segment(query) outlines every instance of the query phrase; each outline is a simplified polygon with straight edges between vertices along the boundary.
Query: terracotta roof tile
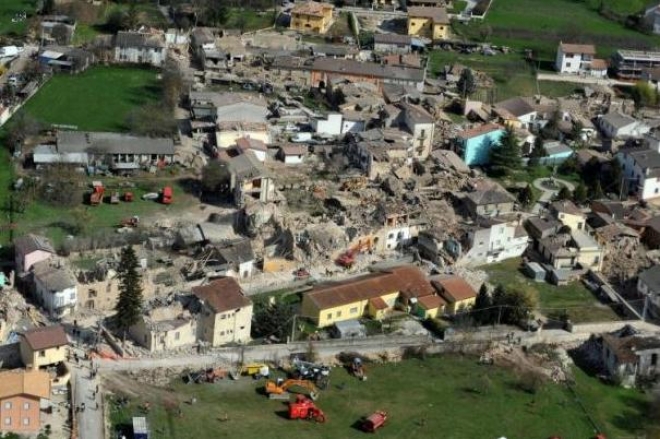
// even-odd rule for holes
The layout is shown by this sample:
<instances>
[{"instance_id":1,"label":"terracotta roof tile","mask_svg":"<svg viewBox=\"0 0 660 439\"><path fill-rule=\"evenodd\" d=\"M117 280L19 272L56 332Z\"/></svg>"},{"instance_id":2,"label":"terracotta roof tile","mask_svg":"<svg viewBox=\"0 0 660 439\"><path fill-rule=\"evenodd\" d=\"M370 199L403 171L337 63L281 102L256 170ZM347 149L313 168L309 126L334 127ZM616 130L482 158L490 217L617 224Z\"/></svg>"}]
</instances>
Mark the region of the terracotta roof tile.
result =
<instances>
[{"instance_id":1,"label":"terracotta roof tile","mask_svg":"<svg viewBox=\"0 0 660 439\"><path fill-rule=\"evenodd\" d=\"M376 297L369 300L370 305L377 310L384 310L388 308L388 306L386 302L381 298L380 297Z\"/></svg>"},{"instance_id":2,"label":"terracotta roof tile","mask_svg":"<svg viewBox=\"0 0 660 439\"><path fill-rule=\"evenodd\" d=\"M594 45L577 44L573 44L562 43L560 46L563 53L569 53L595 55L596 51Z\"/></svg>"},{"instance_id":3,"label":"terracotta roof tile","mask_svg":"<svg viewBox=\"0 0 660 439\"><path fill-rule=\"evenodd\" d=\"M443 307L446 303L446 301L442 299L442 297L435 295L431 295L429 296L425 296L418 299L418 304L424 308L424 309L429 310L438 308Z\"/></svg>"},{"instance_id":4,"label":"terracotta roof tile","mask_svg":"<svg viewBox=\"0 0 660 439\"><path fill-rule=\"evenodd\" d=\"M45 399L50 398L50 377L47 371L36 370L13 370L0 373L0 399L8 398L13 396L24 395Z\"/></svg>"},{"instance_id":5,"label":"terracotta roof tile","mask_svg":"<svg viewBox=\"0 0 660 439\"><path fill-rule=\"evenodd\" d=\"M462 277L456 276L453 276L433 281L434 286L438 286L441 291L441 293L446 300L451 303L477 297L477 293Z\"/></svg>"},{"instance_id":6,"label":"terracotta roof tile","mask_svg":"<svg viewBox=\"0 0 660 439\"><path fill-rule=\"evenodd\" d=\"M205 285L192 288L192 293L201 300L205 301L216 313L242 308L251 305L251 300L245 296L238 282L234 278L228 277L215 280Z\"/></svg>"},{"instance_id":7,"label":"terracotta roof tile","mask_svg":"<svg viewBox=\"0 0 660 439\"><path fill-rule=\"evenodd\" d=\"M60 325L53 325L55 326L50 326L35 328L24 332L23 336L30 348L34 351L38 351L55 347L67 345L69 344L68 338L62 326Z\"/></svg>"}]
</instances>

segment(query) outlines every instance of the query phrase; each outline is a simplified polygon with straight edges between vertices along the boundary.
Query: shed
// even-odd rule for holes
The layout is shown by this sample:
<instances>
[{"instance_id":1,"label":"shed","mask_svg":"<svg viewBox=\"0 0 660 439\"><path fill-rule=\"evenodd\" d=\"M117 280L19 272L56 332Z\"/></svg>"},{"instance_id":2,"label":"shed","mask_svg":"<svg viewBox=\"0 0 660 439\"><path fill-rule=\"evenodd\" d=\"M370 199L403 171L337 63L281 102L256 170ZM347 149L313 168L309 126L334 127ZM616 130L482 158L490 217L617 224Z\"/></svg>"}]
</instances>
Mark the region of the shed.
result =
<instances>
[{"instance_id":1,"label":"shed","mask_svg":"<svg viewBox=\"0 0 660 439\"><path fill-rule=\"evenodd\" d=\"M358 320L348 320L344 321L335 322L335 334L337 338L351 338L366 337L367 335L365 326L361 324Z\"/></svg>"},{"instance_id":2,"label":"shed","mask_svg":"<svg viewBox=\"0 0 660 439\"><path fill-rule=\"evenodd\" d=\"M552 269L551 274L551 282L556 285L565 285L569 283L571 278L571 271L562 269Z\"/></svg>"},{"instance_id":3,"label":"shed","mask_svg":"<svg viewBox=\"0 0 660 439\"><path fill-rule=\"evenodd\" d=\"M132 423L133 425L133 439L149 439L149 434L147 422L145 417L133 417Z\"/></svg>"},{"instance_id":4,"label":"shed","mask_svg":"<svg viewBox=\"0 0 660 439\"><path fill-rule=\"evenodd\" d=\"M546 277L546 272L544 268L540 264L536 262L525 262L525 268L526 274L532 279L537 282L541 282L545 281Z\"/></svg>"}]
</instances>

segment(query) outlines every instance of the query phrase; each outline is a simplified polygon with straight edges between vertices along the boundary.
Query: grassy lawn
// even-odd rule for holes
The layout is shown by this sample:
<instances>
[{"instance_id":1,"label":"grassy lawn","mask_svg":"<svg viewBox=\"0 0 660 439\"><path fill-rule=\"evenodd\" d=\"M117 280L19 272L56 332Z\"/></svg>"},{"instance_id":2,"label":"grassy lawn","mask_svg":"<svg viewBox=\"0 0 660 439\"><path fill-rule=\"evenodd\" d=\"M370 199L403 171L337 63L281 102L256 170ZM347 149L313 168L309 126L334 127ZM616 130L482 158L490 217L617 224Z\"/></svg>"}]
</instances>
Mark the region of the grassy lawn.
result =
<instances>
[{"instance_id":1,"label":"grassy lawn","mask_svg":"<svg viewBox=\"0 0 660 439\"><path fill-rule=\"evenodd\" d=\"M154 70L116 67L95 67L78 75L55 75L25 106L23 111L44 122L52 124L60 124L77 126L79 130L120 131L125 130L125 119L132 109L157 100L160 94L160 87Z\"/></svg>"},{"instance_id":2,"label":"grassy lawn","mask_svg":"<svg viewBox=\"0 0 660 439\"><path fill-rule=\"evenodd\" d=\"M576 323L619 320L620 318L611 308L600 303L596 297L578 281L565 286L555 286L547 283L535 282L528 278L520 272L521 261L518 257L496 264L486 265L480 268L489 274L489 282L495 285L501 284L509 288L518 288L529 292L538 298L539 311L550 318L557 318L565 311L570 320Z\"/></svg>"},{"instance_id":3,"label":"grassy lawn","mask_svg":"<svg viewBox=\"0 0 660 439\"><path fill-rule=\"evenodd\" d=\"M608 58L616 48L643 49L650 49L659 44L660 38L656 36L646 35L627 28L616 22L607 19L598 14L597 7L593 8L589 4L597 2L591 0L587 3L573 0L546 0L542 1L532 0L495 0L483 23L475 23L467 26L456 27L463 35L479 39L479 27L487 25L492 29L492 35L489 40L498 45L505 45L519 49L529 48L535 50L541 59L554 60L557 46L560 40L595 44L599 56ZM636 8L640 1L618 0L605 0L606 5L615 11L626 12Z\"/></svg>"},{"instance_id":4,"label":"grassy lawn","mask_svg":"<svg viewBox=\"0 0 660 439\"><path fill-rule=\"evenodd\" d=\"M18 13L26 12L29 17L34 11L34 2L30 0L2 0L0 3L0 34L7 35L21 35L26 31L27 20L13 23L12 18Z\"/></svg>"},{"instance_id":5,"label":"grassy lawn","mask_svg":"<svg viewBox=\"0 0 660 439\"><path fill-rule=\"evenodd\" d=\"M99 33L98 29L95 25L83 23L78 23L74 34L73 41L73 45L82 45L87 43L91 43L94 39Z\"/></svg>"},{"instance_id":6,"label":"grassy lawn","mask_svg":"<svg viewBox=\"0 0 660 439\"><path fill-rule=\"evenodd\" d=\"M110 420L114 426L130 424L131 417L140 415L139 403L150 401L151 410L147 417L154 439L206 439L226 437L284 439L295 437L312 437L320 439L362 438L366 435L355 427L359 419L377 410L389 412L389 422L376 433L381 439L438 437L438 431L445 438L455 439L494 438L504 436L512 438L545 438L555 435L567 438L593 438L593 427L571 393L562 385L548 383L533 395L520 390L513 372L505 369L479 365L476 358L445 355L419 360L407 360L394 364L367 366L368 380L361 383L342 369L333 370L329 389L322 392L316 404L325 412L328 421L324 424L288 420L285 403L268 399L258 391L265 383L244 379L238 382L222 381L217 384L187 385L176 379L170 391L158 390L137 384L131 390L142 396L120 409L111 405ZM633 437L633 432L641 427L645 397L636 391L607 386L576 369L576 391L589 414L608 437ZM475 377L486 376L492 385L481 393L475 391ZM176 406L177 402L182 411L180 418L176 409L165 410L164 405ZM185 403L196 396L197 402L194 406Z\"/></svg>"},{"instance_id":7,"label":"grassy lawn","mask_svg":"<svg viewBox=\"0 0 660 439\"><path fill-rule=\"evenodd\" d=\"M240 9L232 8L230 11L228 21L223 26L224 28L231 29L239 29L239 17L243 17L245 20L244 32L248 32L258 30L270 27L273 25L274 21L273 11L265 11L259 12L248 9Z\"/></svg>"},{"instance_id":8,"label":"grassy lawn","mask_svg":"<svg viewBox=\"0 0 660 439\"><path fill-rule=\"evenodd\" d=\"M572 94L579 85L571 83L541 81L537 84L534 68L524 60L521 55L516 53L500 54L493 56L486 56L478 54L462 54L455 52L440 50L435 50L430 53L429 67L431 73L438 74L447 65L458 63L484 73L491 77L494 81L493 89L483 88L478 90L472 98L495 103L516 96L533 96L539 93L549 97L560 97Z\"/></svg>"},{"instance_id":9,"label":"grassy lawn","mask_svg":"<svg viewBox=\"0 0 660 439\"><path fill-rule=\"evenodd\" d=\"M88 179L89 184L93 180L101 180L106 188L107 195L116 190L121 194L127 190L133 192L136 200L130 203L121 202L118 206L106 203L96 206L84 205L82 199L79 206L74 208L61 207L37 201L30 203L24 213L15 215L15 220L18 224L16 231L18 235L29 233L42 234L49 237L57 244L62 242L75 226L77 222L84 222L87 226L83 233L88 236L114 232L122 219L136 215L140 217L143 225L150 225L147 219L155 215L162 214L172 216L177 212L187 209L194 205L197 201L192 195L187 194L175 178L162 180L144 179L135 178L130 180L137 187L128 189L119 185L127 179L113 178L100 178L96 177ZM174 203L167 206L154 201L142 200L141 196L148 192L156 192L165 185L172 186L174 193ZM199 212L202 217L204 212Z\"/></svg>"}]
</instances>

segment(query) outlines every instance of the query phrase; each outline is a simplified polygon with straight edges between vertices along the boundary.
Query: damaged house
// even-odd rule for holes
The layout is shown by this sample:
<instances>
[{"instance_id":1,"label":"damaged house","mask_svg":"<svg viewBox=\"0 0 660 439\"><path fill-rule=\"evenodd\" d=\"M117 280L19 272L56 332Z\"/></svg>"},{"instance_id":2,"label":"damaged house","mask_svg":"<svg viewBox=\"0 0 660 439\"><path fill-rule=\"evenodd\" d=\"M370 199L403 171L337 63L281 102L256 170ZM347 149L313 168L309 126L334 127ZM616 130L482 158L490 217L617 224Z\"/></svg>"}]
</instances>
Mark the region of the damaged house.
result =
<instances>
[{"instance_id":1,"label":"damaged house","mask_svg":"<svg viewBox=\"0 0 660 439\"><path fill-rule=\"evenodd\" d=\"M192 345L196 343L197 339L197 323L193 318L190 312L184 309L182 305L178 302L174 302L164 306L162 306L147 310L140 318L138 322L129 328L129 333L136 342L151 352L157 352L170 350Z\"/></svg>"},{"instance_id":2,"label":"damaged house","mask_svg":"<svg viewBox=\"0 0 660 439\"><path fill-rule=\"evenodd\" d=\"M602 359L609 374L616 379L625 387L631 387L635 386L639 378L652 378L660 372L659 362L660 354L660 340L655 336L644 336L612 333L614 334L602 334Z\"/></svg>"},{"instance_id":3,"label":"damaged house","mask_svg":"<svg viewBox=\"0 0 660 439\"><path fill-rule=\"evenodd\" d=\"M229 159L227 163L230 174L230 182L229 189L233 197L234 202L237 206L242 207L250 200L257 200L266 203L273 201L275 198L275 186L274 181L262 163L252 151L248 150L242 154Z\"/></svg>"},{"instance_id":4,"label":"damaged house","mask_svg":"<svg viewBox=\"0 0 660 439\"><path fill-rule=\"evenodd\" d=\"M392 169L405 165L411 165L414 154L414 149L409 136L399 130L389 129L374 129L354 135L348 146L346 154L350 162L360 169L372 180L389 175Z\"/></svg>"},{"instance_id":5,"label":"damaged house","mask_svg":"<svg viewBox=\"0 0 660 439\"><path fill-rule=\"evenodd\" d=\"M33 283L33 294L37 300L52 317L61 317L71 313L75 308L78 300L77 287L77 281L71 270L58 259L48 259L33 264L31 268L31 272Z\"/></svg>"}]
</instances>

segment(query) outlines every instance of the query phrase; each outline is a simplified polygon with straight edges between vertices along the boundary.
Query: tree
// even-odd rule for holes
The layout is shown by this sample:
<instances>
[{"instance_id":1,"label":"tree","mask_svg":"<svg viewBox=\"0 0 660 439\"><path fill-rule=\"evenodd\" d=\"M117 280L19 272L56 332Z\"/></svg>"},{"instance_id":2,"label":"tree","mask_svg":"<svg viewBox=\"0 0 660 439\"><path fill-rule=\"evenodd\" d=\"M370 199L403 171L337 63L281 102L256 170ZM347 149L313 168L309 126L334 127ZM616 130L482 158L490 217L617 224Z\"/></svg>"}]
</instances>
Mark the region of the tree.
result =
<instances>
[{"instance_id":1,"label":"tree","mask_svg":"<svg viewBox=\"0 0 660 439\"><path fill-rule=\"evenodd\" d=\"M477 87L475 79L472 70L467 68L462 71L459 79L457 83L457 88L460 94L465 98L472 95L476 91Z\"/></svg>"},{"instance_id":2,"label":"tree","mask_svg":"<svg viewBox=\"0 0 660 439\"><path fill-rule=\"evenodd\" d=\"M620 192L621 184L623 177L623 173L621 165L619 161L615 157L608 162L607 171L606 175L600 174L601 180L605 185L605 190L608 192L614 192L618 194Z\"/></svg>"},{"instance_id":3,"label":"tree","mask_svg":"<svg viewBox=\"0 0 660 439\"><path fill-rule=\"evenodd\" d=\"M8 143L11 151L14 151L21 146L23 141L28 137L38 134L43 128L42 124L35 118L23 111L21 111L11 119L8 125Z\"/></svg>"},{"instance_id":4,"label":"tree","mask_svg":"<svg viewBox=\"0 0 660 439\"><path fill-rule=\"evenodd\" d=\"M202 177L201 181L203 189L208 192L215 192L219 191L221 192L228 189L230 181L230 173L226 165L219 161L215 160L209 162L202 170Z\"/></svg>"},{"instance_id":5,"label":"tree","mask_svg":"<svg viewBox=\"0 0 660 439\"><path fill-rule=\"evenodd\" d=\"M546 125L542 128L540 133L542 138L547 139L558 139L560 135L559 124L562 116L561 111L557 108L552 114L550 119Z\"/></svg>"},{"instance_id":6,"label":"tree","mask_svg":"<svg viewBox=\"0 0 660 439\"><path fill-rule=\"evenodd\" d=\"M127 124L130 131L137 135L156 137L169 137L176 133L178 127L177 122L174 118L172 112L172 108L161 104L148 104L130 112L127 118Z\"/></svg>"},{"instance_id":7,"label":"tree","mask_svg":"<svg viewBox=\"0 0 660 439\"><path fill-rule=\"evenodd\" d=\"M604 193L601 185L600 180L597 180L590 189L589 195L591 199L596 200L598 200L604 198Z\"/></svg>"},{"instance_id":8,"label":"tree","mask_svg":"<svg viewBox=\"0 0 660 439\"><path fill-rule=\"evenodd\" d=\"M479 31L480 36L482 41L485 42L491 37L493 31L491 26L487 24L480 26Z\"/></svg>"},{"instance_id":9,"label":"tree","mask_svg":"<svg viewBox=\"0 0 660 439\"><path fill-rule=\"evenodd\" d=\"M108 15L106 20L105 27L110 33L115 33L121 30L126 30L127 21L126 20L125 13L118 9L112 12Z\"/></svg>"},{"instance_id":10,"label":"tree","mask_svg":"<svg viewBox=\"0 0 660 439\"><path fill-rule=\"evenodd\" d=\"M131 2L125 16L125 27L130 30L133 30L137 28L139 23L140 17L139 11L137 7L136 1L135 0Z\"/></svg>"},{"instance_id":11,"label":"tree","mask_svg":"<svg viewBox=\"0 0 660 439\"><path fill-rule=\"evenodd\" d=\"M258 338L275 336L284 341L289 333L290 334L293 323L293 318L295 314L294 310L292 306L284 303L277 302L271 305L264 302L257 302L254 308L253 323L251 329L253 337Z\"/></svg>"},{"instance_id":12,"label":"tree","mask_svg":"<svg viewBox=\"0 0 660 439\"><path fill-rule=\"evenodd\" d=\"M540 158L547 156L547 152L544 147L544 143L542 138L539 136L535 136L534 144L529 156L529 166L538 166L540 162Z\"/></svg>"},{"instance_id":13,"label":"tree","mask_svg":"<svg viewBox=\"0 0 660 439\"><path fill-rule=\"evenodd\" d=\"M658 96L657 92L648 82L644 81L640 81L635 84L633 91L633 96L635 103L638 108L648 106L655 106L658 100Z\"/></svg>"},{"instance_id":14,"label":"tree","mask_svg":"<svg viewBox=\"0 0 660 439\"><path fill-rule=\"evenodd\" d=\"M523 206L528 206L532 204L534 200L534 196L533 191L530 185L529 184L523 188L520 192L518 198L520 202Z\"/></svg>"},{"instance_id":15,"label":"tree","mask_svg":"<svg viewBox=\"0 0 660 439\"><path fill-rule=\"evenodd\" d=\"M527 291L516 289L506 291L502 305L505 305L502 311L502 323L523 325L528 321L531 311L535 308L536 304L534 298Z\"/></svg>"},{"instance_id":16,"label":"tree","mask_svg":"<svg viewBox=\"0 0 660 439\"><path fill-rule=\"evenodd\" d=\"M54 26L51 32L51 35L58 45L65 45L69 43L70 34L68 29L66 25L62 24L57 24L59 25Z\"/></svg>"},{"instance_id":17,"label":"tree","mask_svg":"<svg viewBox=\"0 0 660 439\"><path fill-rule=\"evenodd\" d=\"M499 141L499 145L494 148L491 153L490 162L491 168L498 174L503 175L507 175L516 170L520 169L521 165L521 149L513 128L507 127L506 131Z\"/></svg>"},{"instance_id":18,"label":"tree","mask_svg":"<svg viewBox=\"0 0 660 439\"><path fill-rule=\"evenodd\" d=\"M133 325L138 322L142 309L142 289L141 276L138 272L138 263L136 254L134 250L131 246L122 248L120 261L117 270L117 276L119 280L119 295L115 310L116 311L115 320L118 328L125 334L128 329Z\"/></svg>"},{"instance_id":19,"label":"tree","mask_svg":"<svg viewBox=\"0 0 660 439\"><path fill-rule=\"evenodd\" d=\"M492 300L486 284L482 284L482 285L476 298L472 310L474 312L475 320L482 324L486 324L492 322Z\"/></svg>"},{"instance_id":20,"label":"tree","mask_svg":"<svg viewBox=\"0 0 660 439\"><path fill-rule=\"evenodd\" d=\"M204 14L205 21L216 26L224 25L228 21L229 17L229 10L224 2L211 0L211 1L207 2Z\"/></svg>"},{"instance_id":21,"label":"tree","mask_svg":"<svg viewBox=\"0 0 660 439\"><path fill-rule=\"evenodd\" d=\"M178 104L183 88L184 83L183 76L176 61L172 59L168 59L164 67L163 72L162 87L163 85L163 99L166 106L173 110Z\"/></svg>"},{"instance_id":22,"label":"tree","mask_svg":"<svg viewBox=\"0 0 660 439\"><path fill-rule=\"evenodd\" d=\"M555 197L555 200L559 201L563 201L568 200L572 197L572 195L570 191L567 186L562 186Z\"/></svg>"},{"instance_id":23,"label":"tree","mask_svg":"<svg viewBox=\"0 0 660 439\"><path fill-rule=\"evenodd\" d=\"M573 193L573 200L578 204L583 204L587 201L588 195L587 189L585 185L581 182L580 182L575 189Z\"/></svg>"},{"instance_id":24,"label":"tree","mask_svg":"<svg viewBox=\"0 0 660 439\"><path fill-rule=\"evenodd\" d=\"M247 21L246 14L241 11L238 15L236 19L236 26L239 30L240 34L244 33L247 27Z\"/></svg>"}]
</instances>

